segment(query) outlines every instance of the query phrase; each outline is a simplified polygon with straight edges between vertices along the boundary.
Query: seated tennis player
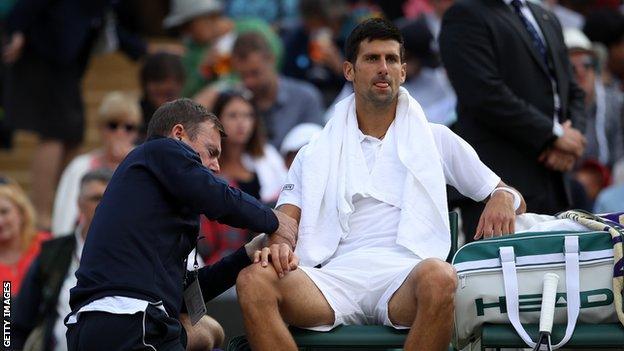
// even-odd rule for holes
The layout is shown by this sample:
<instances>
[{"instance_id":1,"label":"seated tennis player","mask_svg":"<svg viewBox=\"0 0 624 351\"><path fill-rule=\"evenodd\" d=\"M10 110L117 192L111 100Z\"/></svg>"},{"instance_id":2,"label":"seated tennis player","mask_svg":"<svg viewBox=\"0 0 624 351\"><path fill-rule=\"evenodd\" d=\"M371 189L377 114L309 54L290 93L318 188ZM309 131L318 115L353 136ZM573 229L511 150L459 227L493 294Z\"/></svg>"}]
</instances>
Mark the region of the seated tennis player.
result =
<instances>
[{"instance_id":1,"label":"seated tennis player","mask_svg":"<svg viewBox=\"0 0 624 351\"><path fill-rule=\"evenodd\" d=\"M411 327L404 350L446 350L451 339L456 275L452 266L445 262L451 245L446 200L446 184L452 185L465 195L477 201L488 201L475 237L491 237L513 232L515 215L524 212L526 206L520 194L503 183L499 177L480 161L475 151L464 141L444 126L428 123L419 104L401 87L406 75L401 34L389 21L372 18L354 29L347 41L344 74L353 84L355 93L338 103L331 119L318 138L298 153L278 201L279 209L299 221L299 234L295 253L300 260L299 269L284 271L280 268L288 264L269 265L268 260L288 262L293 258L272 248L263 248L259 264L253 264L241 272L237 281L237 289L249 341L253 350L297 350L296 346L286 326L290 325L326 332L341 324L382 324L399 329Z\"/></svg>"}]
</instances>

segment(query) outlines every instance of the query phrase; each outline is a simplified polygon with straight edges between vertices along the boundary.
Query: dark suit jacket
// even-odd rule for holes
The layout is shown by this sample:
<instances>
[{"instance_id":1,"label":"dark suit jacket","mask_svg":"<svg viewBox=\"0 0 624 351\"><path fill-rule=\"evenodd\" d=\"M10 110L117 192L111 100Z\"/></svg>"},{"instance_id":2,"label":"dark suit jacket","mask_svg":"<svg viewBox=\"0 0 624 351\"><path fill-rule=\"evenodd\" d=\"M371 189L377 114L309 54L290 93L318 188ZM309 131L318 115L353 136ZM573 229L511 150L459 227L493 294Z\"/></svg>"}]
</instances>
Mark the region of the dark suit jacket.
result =
<instances>
[{"instance_id":1,"label":"dark suit jacket","mask_svg":"<svg viewBox=\"0 0 624 351\"><path fill-rule=\"evenodd\" d=\"M569 197L565 188L562 173L548 170L537 160L540 153L554 141L553 126L554 107L552 86L548 69L531 42L528 32L515 12L501 0L459 0L444 15L439 42L442 59L458 98L458 115L457 132L474 147L483 161L508 183L521 191L527 200L528 210L550 213L569 207ZM584 130L583 92L574 81L560 25L555 16L538 5L527 2L547 42L549 56L561 100L561 123L570 118L577 129Z\"/></svg>"}]
</instances>

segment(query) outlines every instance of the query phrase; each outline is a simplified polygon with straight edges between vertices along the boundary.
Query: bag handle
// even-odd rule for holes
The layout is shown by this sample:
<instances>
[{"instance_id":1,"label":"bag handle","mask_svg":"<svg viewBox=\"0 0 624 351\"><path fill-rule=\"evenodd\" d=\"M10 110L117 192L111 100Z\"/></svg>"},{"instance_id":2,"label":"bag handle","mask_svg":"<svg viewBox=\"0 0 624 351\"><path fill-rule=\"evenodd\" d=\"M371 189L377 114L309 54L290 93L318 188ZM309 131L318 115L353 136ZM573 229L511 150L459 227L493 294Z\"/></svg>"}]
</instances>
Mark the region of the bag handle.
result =
<instances>
[{"instance_id":1,"label":"bag handle","mask_svg":"<svg viewBox=\"0 0 624 351\"><path fill-rule=\"evenodd\" d=\"M566 331L563 339L557 344L553 346L553 350L559 348L569 341L574 331L580 310L579 258L579 253L578 236L565 236L565 243L566 290L567 308L567 322ZM518 282L516 270L514 247L500 247L499 250L502 268L506 299L506 305L509 320L518 334L528 346L532 348L536 345L521 324L519 314L519 303Z\"/></svg>"}]
</instances>

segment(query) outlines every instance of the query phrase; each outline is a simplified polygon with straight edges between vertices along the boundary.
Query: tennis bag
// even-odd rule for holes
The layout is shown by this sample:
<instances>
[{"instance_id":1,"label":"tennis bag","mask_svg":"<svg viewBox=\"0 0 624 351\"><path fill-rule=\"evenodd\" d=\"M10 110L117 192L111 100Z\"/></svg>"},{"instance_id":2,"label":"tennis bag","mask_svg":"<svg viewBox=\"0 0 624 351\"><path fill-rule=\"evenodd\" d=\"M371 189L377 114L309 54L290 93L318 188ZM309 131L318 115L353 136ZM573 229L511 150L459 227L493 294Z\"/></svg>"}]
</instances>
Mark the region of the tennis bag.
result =
<instances>
[{"instance_id":1,"label":"tennis bag","mask_svg":"<svg viewBox=\"0 0 624 351\"><path fill-rule=\"evenodd\" d=\"M566 325L565 337L552 347L559 348L571 338L576 323L612 323L624 318L622 311L622 263L616 264L614 277L614 247L622 258L621 227L611 232L599 219L591 218L593 222L601 224L587 227L600 231L576 232L553 232L525 233L469 243L457 250L452 262L458 274L458 285L455 298L454 346L459 349L478 339L482 323L512 324L520 337L532 348L535 344L523 328L522 323L539 324L543 275L548 272L556 273L559 277L556 299L554 323ZM560 218L570 218L588 226L580 220L587 215L574 210L561 213ZM620 308L616 314L616 304Z\"/></svg>"}]
</instances>

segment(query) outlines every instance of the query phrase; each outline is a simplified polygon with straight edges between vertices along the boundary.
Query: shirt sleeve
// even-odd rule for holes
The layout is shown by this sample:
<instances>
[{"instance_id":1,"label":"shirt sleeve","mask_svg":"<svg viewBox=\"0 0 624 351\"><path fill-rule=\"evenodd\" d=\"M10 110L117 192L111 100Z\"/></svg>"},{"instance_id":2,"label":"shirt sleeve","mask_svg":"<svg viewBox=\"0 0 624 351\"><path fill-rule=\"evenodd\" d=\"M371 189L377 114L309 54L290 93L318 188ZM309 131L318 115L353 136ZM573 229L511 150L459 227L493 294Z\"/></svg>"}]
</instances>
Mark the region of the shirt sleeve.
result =
<instances>
[{"instance_id":1,"label":"shirt sleeve","mask_svg":"<svg viewBox=\"0 0 624 351\"><path fill-rule=\"evenodd\" d=\"M495 173L480 160L475 150L465 141L445 126L436 124L430 124L438 150L440 154L444 173L447 184L453 186L462 194L476 201L483 201L491 193L501 180Z\"/></svg>"},{"instance_id":2,"label":"shirt sleeve","mask_svg":"<svg viewBox=\"0 0 624 351\"><path fill-rule=\"evenodd\" d=\"M302 160L302 150L300 150L294 160L288 173L286 181L282 188L277 204L277 206L284 204L290 204L296 206L301 209L302 197L301 184Z\"/></svg>"},{"instance_id":3,"label":"shirt sleeve","mask_svg":"<svg viewBox=\"0 0 624 351\"><path fill-rule=\"evenodd\" d=\"M209 301L222 293L234 285L240 271L251 264L251 260L247 254L244 245L235 252L223 258L212 265L204 267L198 270L198 279L202 291L202 295L205 302Z\"/></svg>"},{"instance_id":4,"label":"shirt sleeve","mask_svg":"<svg viewBox=\"0 0 624 351\"><path fill-rule=\"evenodd\" d=\"M202 165L199 155L191 151L188 147L173 139L166 139L154 144L151 148L145 150L147 166L169 194L179 203L181 207L193 212L202 213L208 218L238 228L245 228L257 232L274 233L278 227L278 220L272 210L251 196L235 188L231 187L223 180L215 176L209 169Z\"/></svg>"}]
</instances>

